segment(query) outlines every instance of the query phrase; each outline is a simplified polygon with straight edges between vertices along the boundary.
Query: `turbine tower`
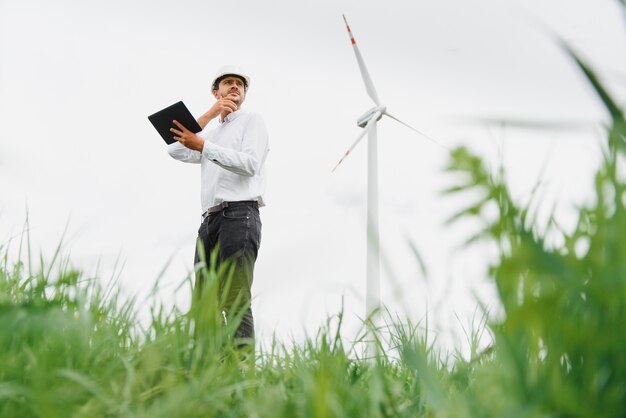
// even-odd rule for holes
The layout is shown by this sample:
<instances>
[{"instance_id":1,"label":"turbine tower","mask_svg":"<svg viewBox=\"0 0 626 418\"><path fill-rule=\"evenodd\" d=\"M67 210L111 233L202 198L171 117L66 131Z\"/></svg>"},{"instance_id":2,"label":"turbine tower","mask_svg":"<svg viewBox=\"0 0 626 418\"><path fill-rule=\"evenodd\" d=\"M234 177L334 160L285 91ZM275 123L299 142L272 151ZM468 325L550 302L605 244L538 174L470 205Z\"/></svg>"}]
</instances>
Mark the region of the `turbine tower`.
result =
<instances>
[{"instance_id":1,"label":"turbine tower","mask_svg":"<svg viewBox=\"0 0 626 418\"><path fill-rule=\"evenodd\" d=\"M357 125L363 129L351 146L333 169L333 173L337 168L357 145L367 133L368 135L368 182L367 215L367 246L366 285L366 318L370 317L380 305L380 256L378 210L377 124L384 114L393 119L434 142L434 140L418 130L410 126L388 113L385 106L380 103L377 93L345 16L343 15L344 20L367 93L375 105L357 120Z\"/></svg>"}]
</instances>

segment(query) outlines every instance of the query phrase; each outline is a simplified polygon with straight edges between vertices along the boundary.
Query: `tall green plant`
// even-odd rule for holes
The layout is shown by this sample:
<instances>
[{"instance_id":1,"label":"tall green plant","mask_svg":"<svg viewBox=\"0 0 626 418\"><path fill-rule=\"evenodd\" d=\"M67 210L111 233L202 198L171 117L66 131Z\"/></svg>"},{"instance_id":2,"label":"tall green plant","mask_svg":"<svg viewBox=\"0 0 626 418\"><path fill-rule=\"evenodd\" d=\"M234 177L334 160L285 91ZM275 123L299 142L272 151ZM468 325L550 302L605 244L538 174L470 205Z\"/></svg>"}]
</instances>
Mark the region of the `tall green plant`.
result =
<instances>
[{"instance_id":1,"label":"tall green plant","mask_svg":"<svg viewBox=\"0 0 626 418\"><path fill-rule=\"evenodd\" d=\"M570 232L557 230L552 222L544 229L531 214L530 205L521 206L514 201L505 182L504 169L492 174L479 157L462 147L452 152L448 171L463 175L463 182L449 189L448 193L473 192L481 197L453 218L479 217L487 220L487 226L473 239L488 239L498 244L500 259L490 268L504 311L504 318L490 323L495 336L494 359L475 371L475 381L462 396L465 416L507 416L617 417L626 416L626 336L624 332L626 321L626 187L623 169L626 146L626 125L623 112L591 68L569 48L564 47L582 71L611 115L612 121L607 133L607 146L602 164L595 176L595 200L580 211L577 226ZM546 235L552 233L562 233L564 245L557 247L547 244ZM497 208L497 215L491 219L486 216L487 208Z\"/></svg>"}]
</instances>

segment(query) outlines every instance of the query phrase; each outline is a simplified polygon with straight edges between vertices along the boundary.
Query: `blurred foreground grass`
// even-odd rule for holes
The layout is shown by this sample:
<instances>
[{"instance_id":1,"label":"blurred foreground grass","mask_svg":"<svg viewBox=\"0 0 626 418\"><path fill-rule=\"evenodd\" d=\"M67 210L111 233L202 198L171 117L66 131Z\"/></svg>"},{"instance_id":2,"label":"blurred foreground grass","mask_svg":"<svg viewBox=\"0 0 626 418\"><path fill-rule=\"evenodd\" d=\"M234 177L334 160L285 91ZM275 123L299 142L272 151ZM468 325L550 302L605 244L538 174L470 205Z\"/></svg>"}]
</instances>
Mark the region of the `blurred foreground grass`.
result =
<instances>
[{"instance_id":1,"label":"blurred foreground grass","mask_svg":"<svg viewBox=\"0 0 626 418\"><path fill-rule=\"evenodd\" d=\"M34 273L21 262L9 266L7 248L0 248L4 255L0 268L0 417L444 417L626 417L626 185L623 166L626 135L625 116L589 68L570 51L612 116L602 165L596 174L595 201L580 210L578 223L573 232L560 231L557 220L539 226L530 205L522 207L511 199L502 170L493 175L480 158L463 147L452 152L448 170L460 174L461 182L447 191L481 197L453 218L478 217L489 220L484 230L473 239L486 239L499 245L499 259L490 269L505 315L486 323L495 338L492 347L481 353L473 343L471 358L443 355L434 350L426 332L416 324L395 322L385 330L385 344L379 331L368 330L357 340L374 339L380 343L372 358L362 359L354 346L345 346L340 336L341 315L330 319L317 335L300 345L287 348L276 344L266 351L254 353L234 350L230 337L237 318L223 326L215 283L227 271L206 271L208 287L189 312L168 311L160 304L153 305L151 322L146 328L136 325L133 301L121 301L115 291L101 288L96 281L82 279L81 273L70 269L67 262L54 262ZM557 248L546 245L547 234L559 234L564 244ZM488 209L496 207L498 216L487 218ZM473 330L471 341L483 330Z\"/></svg>"}]
</instances>

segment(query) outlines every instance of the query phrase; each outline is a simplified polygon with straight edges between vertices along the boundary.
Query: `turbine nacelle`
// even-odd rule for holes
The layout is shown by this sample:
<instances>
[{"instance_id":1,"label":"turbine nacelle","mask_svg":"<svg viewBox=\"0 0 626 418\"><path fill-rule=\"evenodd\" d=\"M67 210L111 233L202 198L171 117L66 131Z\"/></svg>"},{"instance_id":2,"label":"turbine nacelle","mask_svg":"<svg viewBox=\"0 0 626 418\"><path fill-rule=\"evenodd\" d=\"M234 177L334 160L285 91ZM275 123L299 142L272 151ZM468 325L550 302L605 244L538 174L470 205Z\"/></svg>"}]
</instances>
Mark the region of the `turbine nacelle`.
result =
<instances>
[{"instance_id":1,"label":"turbine nacelle","mask_svg":"<svg viewBox=\"0 0 626 418\"><path fill-rule=\"evenodd\" d=\"M382 105L381 106L377 106L369 110L364 114L358 118L357 123L358 127L364 128L371 119L376 115L377 115L376 121L380 120L385 113L386 107Z\"/></svg>"}]
</instances>

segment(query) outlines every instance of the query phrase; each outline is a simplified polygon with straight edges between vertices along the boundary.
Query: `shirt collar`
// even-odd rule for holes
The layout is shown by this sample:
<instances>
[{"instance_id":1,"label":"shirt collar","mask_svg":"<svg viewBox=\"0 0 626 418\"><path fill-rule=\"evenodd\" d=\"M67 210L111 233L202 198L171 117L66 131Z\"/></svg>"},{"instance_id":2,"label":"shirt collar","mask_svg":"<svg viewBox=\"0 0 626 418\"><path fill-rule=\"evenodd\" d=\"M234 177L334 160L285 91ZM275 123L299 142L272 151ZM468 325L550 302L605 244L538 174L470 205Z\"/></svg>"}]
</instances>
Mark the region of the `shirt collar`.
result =
<instances>
[{"instance_id":1,"label":"shirt collar","mask_svg":"<svg viewBox=\"0 0 626 418\"><path fill-rule=\"evenodd\" d=\"M236 111L228 114L224 119L223 121L220 121L220 123L224 123L231 122L233 121L244 113L246 113L241 109L240 109Z\"/></svg>"}]
</instances>

